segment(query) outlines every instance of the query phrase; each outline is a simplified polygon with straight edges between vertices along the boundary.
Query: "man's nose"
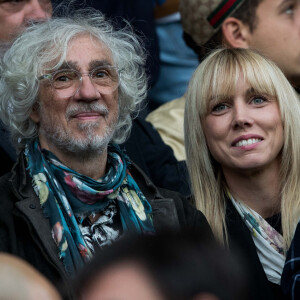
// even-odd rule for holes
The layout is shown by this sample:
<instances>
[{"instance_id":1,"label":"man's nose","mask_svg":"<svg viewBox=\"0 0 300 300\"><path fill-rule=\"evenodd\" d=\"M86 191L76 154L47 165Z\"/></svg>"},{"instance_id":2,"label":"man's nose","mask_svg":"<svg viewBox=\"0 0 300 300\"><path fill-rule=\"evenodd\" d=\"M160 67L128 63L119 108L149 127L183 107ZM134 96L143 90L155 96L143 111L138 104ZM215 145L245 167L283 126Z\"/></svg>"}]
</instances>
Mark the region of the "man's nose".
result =
<instances>
[{"instance_id":1,"label":"man's nose","mask_svg":"<svg viewBox=\"0 0 300 300\"><path fill-rule=\"evenodd\" d=\"M89 78L88 74L84 74L83 76L82 74L82 79L80 83L80 86L74 97L78 100L92 101L96 100L100 97L100 93L96 88L90 77Z\"/></svg>"},{"instance_id":2,"label":"man's nose","mask_svg":"<svg viewBox=\"0 0 300 300\"><path fill-rule=\"evenodd\" d=\"M27 22L38 21L44 21L48 19L52 16L52 5L51 1L44 0L40 1L36 0L31 0L26 4L26 8L25 17Z\"/></svg>"}]
</instances>

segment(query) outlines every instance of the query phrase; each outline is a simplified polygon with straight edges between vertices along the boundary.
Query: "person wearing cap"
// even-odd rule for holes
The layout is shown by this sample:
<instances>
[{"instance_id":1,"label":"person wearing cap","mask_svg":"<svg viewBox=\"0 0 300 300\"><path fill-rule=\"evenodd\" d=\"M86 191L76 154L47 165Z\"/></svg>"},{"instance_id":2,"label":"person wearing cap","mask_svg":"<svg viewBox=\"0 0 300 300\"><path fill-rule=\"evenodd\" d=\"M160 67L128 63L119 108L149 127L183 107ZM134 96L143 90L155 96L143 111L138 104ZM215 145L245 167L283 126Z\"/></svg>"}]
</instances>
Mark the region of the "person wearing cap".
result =
<instances>
[{"instance_id":1,"label":"person wearing cap","mask_svg":"<svg viewBox=\"0 0 300 300\"><path fill-rule=\"evenodd\" d=\"M294 87L300 87L300 1L272 0L180 0L180 10L185 42L198 54L199 62L212 50L221 46L236 48L250 48L255 49L275 62L283 72ZM165 143L173 149L175 155L178 160L185 160L186 156L184 146L183 121L185 98L181 97L163 105L148 115L147 120L157 129Z\"/></svg>"}]
</instances>

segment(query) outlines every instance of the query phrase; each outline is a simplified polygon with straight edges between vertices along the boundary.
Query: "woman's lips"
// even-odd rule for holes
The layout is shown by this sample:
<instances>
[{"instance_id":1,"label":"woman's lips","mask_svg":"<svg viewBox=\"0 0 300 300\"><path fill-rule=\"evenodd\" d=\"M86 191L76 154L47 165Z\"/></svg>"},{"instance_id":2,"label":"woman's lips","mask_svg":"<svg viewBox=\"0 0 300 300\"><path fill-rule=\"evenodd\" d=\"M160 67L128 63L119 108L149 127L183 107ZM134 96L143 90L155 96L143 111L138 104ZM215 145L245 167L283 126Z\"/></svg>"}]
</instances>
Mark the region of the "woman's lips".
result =
<instances>
[{"instance_id":1,"label":"woman's lips","mask_svg":"<svg viewBox=\"0 0 300 300\"><path fill-rule=\"evenodd\" d=\"M263 140L263 137L262 137L258 135L244 135L237 138L232 142L232 146L235 147L244 147L251 146L260 142Z\"/></svg>"}]
</instances>

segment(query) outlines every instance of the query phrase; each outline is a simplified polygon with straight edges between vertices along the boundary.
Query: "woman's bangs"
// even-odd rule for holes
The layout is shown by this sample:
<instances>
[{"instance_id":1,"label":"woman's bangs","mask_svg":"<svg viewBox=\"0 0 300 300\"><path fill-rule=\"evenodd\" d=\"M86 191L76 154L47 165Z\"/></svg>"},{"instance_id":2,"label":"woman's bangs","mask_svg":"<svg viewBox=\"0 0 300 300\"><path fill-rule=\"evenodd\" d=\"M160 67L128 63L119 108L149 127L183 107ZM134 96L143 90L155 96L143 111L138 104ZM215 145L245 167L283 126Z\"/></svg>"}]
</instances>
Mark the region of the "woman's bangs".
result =
<instances>
[{"instance_id":1,"label":"woman's bangs","mask_svg":"<svg viewBox=\"0 0 300 300\"><path fill-rule=\"evenodd\" d=\"M235 53L221 51L202 63L201 70L198 77L197 89L198 109L201 118L208 114L211 107L223 100L232 97L235 93L238 80L242 76L243 78L258 95L267 95L274 98L277 98L277 94L274 81L274 67L269 62L264 60L257 54L253 53L250 55L246 52L233 52Z\"/></svg>"},{"instance_id":2,"label":"woman's bangs","mask_svg":"<svg viewBox=\"0 0 300 300\"><path fill-rule=\"evenodd\" d=\"M205 102L205 106L201 112L202 116L208 113L210 108L214 103L217 104L220 98L225 99L229 97L235 93L235 89L239 76L239 69L238 64L233 64L228 61L224 63L214 64L214 66L210 66L205 75L205 79L208 84L202 86L202 90L201 92L206 101Z\"/></svg>"},{"instance_id":3,"label":"woman's bangs","mask_svg":"<svg viewBox=\"0 0 300 300\"><path fill-rule=\"evenodd\" d=\"M263 61L259 61L259 62L255 60L251 61L247 60L248 61L240 61L240 71L243 76L245 80L255 92L255 93L263 95L267 95L272 97L277 98L277 94L273 80L271 75L274 71L270 66L268 62Z\"/></svg>"}]
</instances>

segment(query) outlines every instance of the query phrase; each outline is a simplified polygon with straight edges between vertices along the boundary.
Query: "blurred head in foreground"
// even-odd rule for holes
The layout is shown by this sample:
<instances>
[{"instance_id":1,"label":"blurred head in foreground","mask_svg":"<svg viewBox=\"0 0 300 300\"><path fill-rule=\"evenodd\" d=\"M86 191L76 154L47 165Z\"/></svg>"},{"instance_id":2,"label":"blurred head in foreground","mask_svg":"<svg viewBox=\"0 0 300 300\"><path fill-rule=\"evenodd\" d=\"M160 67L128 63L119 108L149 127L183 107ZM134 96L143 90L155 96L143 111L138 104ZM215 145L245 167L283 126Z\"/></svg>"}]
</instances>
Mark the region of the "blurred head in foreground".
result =
<instances>
[{"instance_id":1,"label":"blurred head in foreground","mask_svg":"<svg viewBox=\"0 0 300 300\"><path fill-rule=\"evenodd\" d=\"M107 248L92 260L74 282L75 292L80 299L89 300L174 300L219 300L247 299L246 292L246 281L240 265L227 252L213 244L200 242L195 235L188 234L184 235L163 234L158 236L144 236L136 238L132 237L120 241Z\"/></svg>"},{"instance_id":2,"label":"blurred head in foreground","mask_svg":"<svg viewBox=\"0 0 300 300\"><path fill-rule=\"evenodd\" d=\"M0 300L6 300L10 299L17 300L61 300L61 298L56 290L52 284L42 275L26 262L18 258L11 255L2 253L0 256Z\"/></svg>"}]
</instances>

